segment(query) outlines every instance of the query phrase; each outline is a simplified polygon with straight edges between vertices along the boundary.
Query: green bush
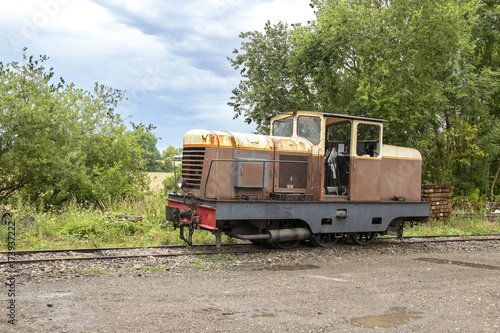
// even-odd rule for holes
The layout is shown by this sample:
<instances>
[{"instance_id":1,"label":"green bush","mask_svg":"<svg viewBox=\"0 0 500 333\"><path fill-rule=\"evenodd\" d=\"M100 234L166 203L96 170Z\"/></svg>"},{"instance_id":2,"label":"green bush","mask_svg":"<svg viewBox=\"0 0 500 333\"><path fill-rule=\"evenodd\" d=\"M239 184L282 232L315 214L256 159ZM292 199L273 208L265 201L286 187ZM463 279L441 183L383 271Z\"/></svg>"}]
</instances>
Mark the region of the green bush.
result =
<instances>
[{"instance_id":1,"label":"green bush","mask_svg":"<svg viewBox=\"0 0 500 333\"><path fill-rule=\"evenodd\" d=\"M73 84L65 84L63 79L54 84L51 80L55 73L45 68L44 63L49 59L45 56L35 59L24 54L23 62L14 62L3 65L0 61L0 103L2 107L0 114L0 164L1 168L0 187L0 203L16 204L16 195L26 201L45 205L47 209L52 205L62 207L67 201L76 200L81 203L88 201L96 202L112 198L116 200L127 198L141 200L147 187L147 176L143 169L143 159L137 131L128 131L119 114L113 112L124 96L124 92L102 85L96 84L92 92L77 89Z\"/></svg>"},{"instance_id":2,"label":"green bush","mask_svg":"<svg viewBox=\"0 0 500 333\"><path fill-rule=\"evenodd\" d=\"M176 180L174 175L173 175L164 179L162 183L164 187L164 193L171 193L177 190L178 192L179 190L180 189L176 189Z\"/></svg>"}]
</instances>

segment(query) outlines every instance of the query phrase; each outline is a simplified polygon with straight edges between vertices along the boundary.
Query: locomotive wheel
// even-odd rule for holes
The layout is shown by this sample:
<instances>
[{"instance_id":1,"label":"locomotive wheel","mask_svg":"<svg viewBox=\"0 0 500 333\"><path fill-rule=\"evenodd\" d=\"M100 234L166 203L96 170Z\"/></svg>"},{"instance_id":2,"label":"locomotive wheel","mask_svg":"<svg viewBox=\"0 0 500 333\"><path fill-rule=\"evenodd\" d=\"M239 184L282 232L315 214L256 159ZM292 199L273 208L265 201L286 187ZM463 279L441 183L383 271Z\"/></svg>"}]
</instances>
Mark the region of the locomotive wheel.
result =
<instances>
[{"instance_id":1,"label":"locomotive wheel","mask_svg":"<svg viewBox=\"0 0 500 333\"><path fill-rule=\"evenodd\" d=\"M376 236L376 233L370 232L359 232L361 233L350 234L349 236L349 240L355 244L360 245L364 245L368 244L374 240Z\"/></svg>"},{"instance_id":2,"label":"locomotive wheel","mask_svg":"<svg viewBox=\"0 0 500 333\"><path fill-rule=\"evenodd\" d=\"M318 234L313 234L310 239L311 243L316 246L319 247L331 247L335 244L337 243L340 238L337 238L335 233L322 233Z\"/></svg>"},{"instance_id":3,"label":"locomotive wheel","mask_svg":"<svg viewBox=\"0 0 500 333\"><path fill-rule=\"evenodd\" d=\"M280 220L282 221L271 221L269 228L270 230L283 229L292 228L297 227L297 224L292 221L284 220ZM266 243L278 249L288 249L292 248L296 246L300 243L300 240L289 240L291 241L272 242L268 242Z\"/></svg>"}]
</instances>

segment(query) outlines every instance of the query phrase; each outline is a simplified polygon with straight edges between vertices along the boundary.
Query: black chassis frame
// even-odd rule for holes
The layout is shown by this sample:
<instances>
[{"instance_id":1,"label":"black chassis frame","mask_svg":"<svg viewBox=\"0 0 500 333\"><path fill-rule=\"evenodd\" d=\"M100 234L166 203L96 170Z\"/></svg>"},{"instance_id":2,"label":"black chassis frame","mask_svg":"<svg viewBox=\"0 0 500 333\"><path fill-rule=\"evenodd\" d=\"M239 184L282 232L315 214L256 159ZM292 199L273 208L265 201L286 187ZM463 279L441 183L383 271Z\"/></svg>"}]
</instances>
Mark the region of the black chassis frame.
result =
<instances>
[{"instance_id":1,"label":"black chassis frame","mask_svg":"<svg viewBox=\"0 0 500 333\"><path fill-rule=\"evenodd\" d=\"M294 220L304 221L309 227L312 233L341 233L374 232L381 233L386 232L391 222L415 222L424 223L430 221L430 203L425 201L417 202L395 201L361 202L337 201L283 201L261 200L250 201L236 200L214 200L193 198L189 205L195 208L199 205L212 207L216 209L216 227L224 231L224 225L234 225L239 221L248 223L266 220ZM169 199L183 202L183 195L170 194Z\"/></svg>"}]
</instances>

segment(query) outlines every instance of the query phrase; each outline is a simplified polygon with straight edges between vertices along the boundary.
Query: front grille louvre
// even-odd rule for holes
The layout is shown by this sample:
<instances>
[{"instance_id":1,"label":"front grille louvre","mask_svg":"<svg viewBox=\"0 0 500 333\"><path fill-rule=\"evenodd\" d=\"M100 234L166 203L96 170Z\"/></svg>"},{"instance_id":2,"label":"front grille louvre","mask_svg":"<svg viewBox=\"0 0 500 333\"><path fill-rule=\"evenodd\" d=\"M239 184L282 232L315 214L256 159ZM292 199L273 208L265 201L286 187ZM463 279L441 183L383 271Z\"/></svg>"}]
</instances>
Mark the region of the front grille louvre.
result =
<instances>
[{"instance_id":1,"label":"front grille louvre","mask_svg":"<svg viewBox=\"0 0 500 333\"><path fill-rule=\"evenodd\" d=\"M201 185L202 174L204 162L205 152L205 147L186 147L183 151L182 176L186 182L186 188L195 189L200 189Z\"/></svg>"}]
</instances>

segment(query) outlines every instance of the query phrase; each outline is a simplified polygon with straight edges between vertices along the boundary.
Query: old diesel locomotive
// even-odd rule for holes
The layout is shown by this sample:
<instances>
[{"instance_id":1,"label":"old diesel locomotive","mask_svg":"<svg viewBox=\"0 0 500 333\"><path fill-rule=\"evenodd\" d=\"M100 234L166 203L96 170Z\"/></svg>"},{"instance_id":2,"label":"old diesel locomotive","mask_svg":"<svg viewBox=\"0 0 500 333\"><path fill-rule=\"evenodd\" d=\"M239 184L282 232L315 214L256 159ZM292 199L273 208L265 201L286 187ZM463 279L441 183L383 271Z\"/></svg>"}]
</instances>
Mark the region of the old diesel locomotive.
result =
<instances>
[{"instance_id":1,"label":"old diesel locomotive","mask_svg":"<svg viewBox=\"0 0 500 333\"><path fill-rule=\"evenodd\" d=\"M358 244L367 244L378 234L401 235L405 222L429 222L429 203L421 201L421 154L415 149L386 145L382 141L384 120L305 111L278 114L271 119L271 136L207 130L192 130L185 134L183 141L182 175L179 179L180 194L169 194L165 217L181 230L180 237L190 244L195 228L210 230L216 235L216 243L220 247L222 231L229 236L258 243L266 243L281 248L293 247L303 240L309 239L315 246L332 246L339 238L348 238Z\"/></svg>"}]
</instances>

